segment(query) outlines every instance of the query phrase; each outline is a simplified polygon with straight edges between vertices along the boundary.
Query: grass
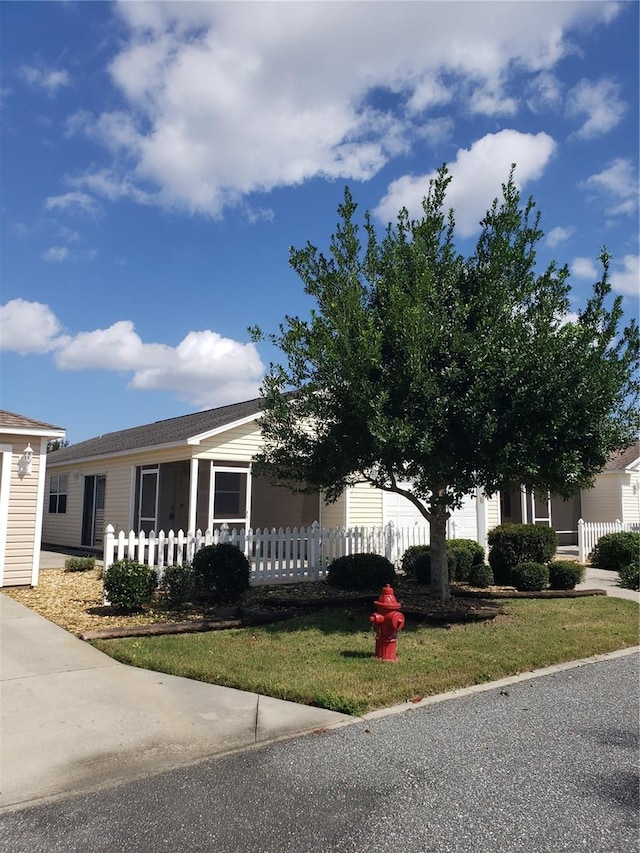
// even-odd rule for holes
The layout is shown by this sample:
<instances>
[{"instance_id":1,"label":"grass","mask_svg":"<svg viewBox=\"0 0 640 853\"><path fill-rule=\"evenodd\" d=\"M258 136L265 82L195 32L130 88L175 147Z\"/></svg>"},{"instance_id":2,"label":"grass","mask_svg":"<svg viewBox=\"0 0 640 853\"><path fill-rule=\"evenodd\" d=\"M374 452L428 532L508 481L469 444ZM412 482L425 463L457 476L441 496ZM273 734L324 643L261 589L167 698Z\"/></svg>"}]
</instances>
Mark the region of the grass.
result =
<instances>
[{"instance_id":1,"label":"grass","mask_svg":"<svg viewBox=\"0 0 640 853\"><path fill-rule=\"evenodd\" d=\"M398 638L399 664L384 663L373 657L374 638L368 626L368 610L340 608L271 625L200 634L94 641L95 646L123 663L357 715L382 707L512 675L561 662L582 658L636 645L639 639L638 605L632 601L601 597L570 599L509 601L494 621L437 628L409 622Z\"/></svg>"}]
</instances>

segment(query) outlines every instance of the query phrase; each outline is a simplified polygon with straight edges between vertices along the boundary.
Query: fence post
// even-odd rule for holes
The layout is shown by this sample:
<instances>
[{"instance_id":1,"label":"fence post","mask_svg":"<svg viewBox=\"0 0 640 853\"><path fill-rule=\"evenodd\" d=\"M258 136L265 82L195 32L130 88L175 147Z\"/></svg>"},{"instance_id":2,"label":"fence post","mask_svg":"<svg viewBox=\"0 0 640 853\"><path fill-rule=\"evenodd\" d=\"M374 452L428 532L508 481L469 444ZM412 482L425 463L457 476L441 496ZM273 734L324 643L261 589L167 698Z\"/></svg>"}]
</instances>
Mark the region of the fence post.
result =
<instances>
[{"instance_id":1,"label":"fence post","mask_svg":"<svg viewBox=\"0 0 640 853\"><path fill-rule=\"evenodd\" d=\"M105 569L114 562L115 544L115 531L112 524L108 524L105 529L104 533L103 550L103 565Z\"/></svg>"},{"instance_id":2,"label":"fence post","mask_svg":"<svg viewBox=\"0 0 640 853\"><path fill-rule=\"evenodd\" d=\"M584 520L581 517L578 521L578 552L579 550L578 558L580 563L585 564L585 532L584 528L585 524Z\"/></svg>"},{"instance_id":3,"label":"fence post","mask_svg":"<svg viewBox=\"0 0 640 853\"><path fill-rule=\"evenodd\" d=\"M319 574L319 561L321 537L320 525L318 521L314 521L308 531L308 564L309 574L316 580L318 580Z\"/></svg>"},{"instance_id":4,"label":"fence post","mask_svg":"<svg viewBox=\"0 0 640 853\"><path fill-rule=\"evenodd\" d=\"M383 529L384 551L385 557L391 562L395 562L395 548L394 525L393 521L389 521L387 525Z\"/></svg>"},{"instance_id":5,"label":"fence post","mask_svg":"<svg viewBox=\"0 0 640 853\"><path fill-rule=\"evenodd\" d=\"M230 536L229 534L230 530L229 526L227 522L223 522L220 527L220 535L219 542L224 543L228 543L230 540Z\"/></svg>"}]
</instances>

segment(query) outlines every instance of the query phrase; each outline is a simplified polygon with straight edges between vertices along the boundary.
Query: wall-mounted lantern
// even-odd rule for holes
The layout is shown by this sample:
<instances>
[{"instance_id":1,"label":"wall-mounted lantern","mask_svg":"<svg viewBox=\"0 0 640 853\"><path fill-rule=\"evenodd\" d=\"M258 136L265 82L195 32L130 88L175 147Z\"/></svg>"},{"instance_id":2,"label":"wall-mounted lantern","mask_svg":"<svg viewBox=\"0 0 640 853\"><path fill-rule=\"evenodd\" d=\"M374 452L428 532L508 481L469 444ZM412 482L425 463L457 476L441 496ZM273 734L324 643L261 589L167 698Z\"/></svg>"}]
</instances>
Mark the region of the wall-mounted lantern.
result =
<instances>
[{"instance_id":1,"label":"wall-mounted lantern","mask_svg":"<svg viewBox=\"0 0 640 853\"><path fill-rule=\"evenodd\" d=\"M18 461L18 474L20 478L31 475L32 471L33 450L29 442Z\"/></svg>"}]
</instances>

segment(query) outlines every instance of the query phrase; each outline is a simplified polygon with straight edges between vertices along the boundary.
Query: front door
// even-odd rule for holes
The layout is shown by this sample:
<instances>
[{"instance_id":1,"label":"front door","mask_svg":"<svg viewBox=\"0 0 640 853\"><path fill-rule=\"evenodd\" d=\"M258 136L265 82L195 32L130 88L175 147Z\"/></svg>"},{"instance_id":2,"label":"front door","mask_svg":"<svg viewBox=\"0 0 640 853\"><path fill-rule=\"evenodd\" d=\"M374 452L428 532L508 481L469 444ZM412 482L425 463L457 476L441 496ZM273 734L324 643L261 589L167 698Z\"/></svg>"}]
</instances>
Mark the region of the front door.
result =
<instances>
[{"instance_id":1,"label":"front door","mask_svg":"<svg viewBox=\"0 0 640 853\"><path fill-rule=\"evenodd\" d=\"M139 510L138 529L143 531L146 535L152 531L156 531L157 525L158 495L159 468L141 469L140 477Z\"/></svg>"},{"instance_id":2,"label":"front door","mask_svg":"<svg viewBox=\"0 0 640 853\"><path fill-rule=\"evenodd\" d=\"M102 475L94 476L85 476L84 485L84 491L82 537L82 545L89 547L98 547L102 545L103 539L106 484L106 476Z\"/></svg>"}]
</instances>

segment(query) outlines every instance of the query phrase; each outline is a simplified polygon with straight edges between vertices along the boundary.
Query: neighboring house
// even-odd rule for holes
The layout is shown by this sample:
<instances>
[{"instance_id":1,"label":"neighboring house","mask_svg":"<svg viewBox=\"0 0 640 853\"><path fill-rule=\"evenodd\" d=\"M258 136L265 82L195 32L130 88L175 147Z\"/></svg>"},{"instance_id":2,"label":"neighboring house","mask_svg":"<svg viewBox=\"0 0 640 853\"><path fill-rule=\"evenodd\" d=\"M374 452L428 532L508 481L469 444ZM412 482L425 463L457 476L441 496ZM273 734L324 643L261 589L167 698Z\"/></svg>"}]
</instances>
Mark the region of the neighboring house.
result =
<instances>
[{"instance_id":1,"label":"neighboring house","mask_svg":"<svg viewBox=\"0 0 640 853\"><path fill-rule=\"evenodd\" d=\"M48 440L64 438L65 431L61 428L14 413L0 410L0 586L36 585L38 581L45 486L45 474Z\"/></svg>"},{"instance_id":2,"label":"neighboring house","mask_svg":"<svg viewBox=\"0 0 640 853\"><path fill-rule=\"evenodd\" d=\"M601 473L597 475L593 489L583 490L581 494L582 506L582 518L587 522L610 522L618 520L624 523L640 523L640 441L636 441L622 452L612 457Z\"/></svg>"},{"instance_id":3,"label":"neighboring house","mask_svg":"<svg viewBox=\"0 0 640 853\"><path fill-rule=\"evenodd\" d=\"M517 483L512 483L510 489L501 493L501 518L503 523L535 523L553 525L558 532L560 545L577 544L578 519L582 518L586 522L613 522L618 520L624 523L640 523L640 441L636 441L623 451L611 457L603 471L597 475L592 489L582 489L568 500L557 496L543 497L522 490Z\"/></svg>"},{"instance_id":4,"label":"neighboring house","mask_svg":"<svg viewBox=\"0 0 640 853\"><path fill-rule=\"evenodd\" d=\"M263 406L260 398L103 435L54 452L48 461L47 504L43 527L43 542L57 546L101 550L105 524L112 524L116 531L191 531L212 529L226 522L230 527L270 528L309 526L316 520L323 527L341 527L426 524L411 502L396 494L384 493L364 483L347 489L337 502L328 505L319 494L297 494L252 474L251 461L261 446L262 439L258 421ZM499 523L498 499L469 498L450 520L450 535L484 541L487 530Z\"/></svg>"}]
</instances>

